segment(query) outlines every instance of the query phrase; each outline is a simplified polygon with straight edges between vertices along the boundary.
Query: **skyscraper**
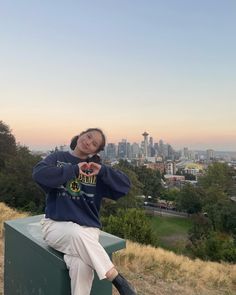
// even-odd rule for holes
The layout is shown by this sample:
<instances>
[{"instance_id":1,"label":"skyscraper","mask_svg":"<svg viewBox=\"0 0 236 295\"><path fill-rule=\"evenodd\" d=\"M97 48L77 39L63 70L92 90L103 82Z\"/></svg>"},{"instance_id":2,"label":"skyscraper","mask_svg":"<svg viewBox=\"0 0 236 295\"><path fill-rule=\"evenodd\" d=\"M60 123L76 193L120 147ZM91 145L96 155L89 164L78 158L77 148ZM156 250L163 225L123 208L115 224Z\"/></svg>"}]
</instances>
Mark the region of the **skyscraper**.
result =
<instances>
[{"instance_id":1,"label":"skyscraper","mask_svg":"<svg viewBox=\"0 0 236 295\"><path fill-rule=\"evenodd\" d=\"M128 158L128 157L130 153L130 145L127 141L126 139L122 139L122 142L119 142L118 145L118 158L119 158L123 159Z\"/></svg>"},{"instance_id":2,"label":"skyscraper","mask_svg":"<svg viewBox=\"0 0 236 295\"><path fill-rule=\"evenodd\" d=\"M144 158L147 158L148 156L148 136L149 134L145 131L142 135L144 138Z\"/></svg>"},{"instance_id":3,"label":"skyscraper","mask_svg":"<svg viewBox=\"0 0 236 295\"><path fill-rule=\"evenodd\" d=\"M107 158L110 160L112 160L116 159L116 145L113 143L108 143L106 150Z\"/></svg>"},{"instance_id":4,"label":"skyscraper","mask_svg":"<svg viewBox=\"0 0 236 295\"><path fill-rule=\"evenodd\" d=\"M134 159L139 157L140 149L138 143L133 143L131 146L131 158Z\"/></svg>"},{"instance_id":5,"label":"skyscraper","mask_svg":"<svg viewBox=\"0 0 236 295\"><path fill-rule=\"evenodd\" d=\"M206 150L207 157L207 161L210 161L214 159L214 150L213 149L210 149Z\"/></svg>"}]
</instances>

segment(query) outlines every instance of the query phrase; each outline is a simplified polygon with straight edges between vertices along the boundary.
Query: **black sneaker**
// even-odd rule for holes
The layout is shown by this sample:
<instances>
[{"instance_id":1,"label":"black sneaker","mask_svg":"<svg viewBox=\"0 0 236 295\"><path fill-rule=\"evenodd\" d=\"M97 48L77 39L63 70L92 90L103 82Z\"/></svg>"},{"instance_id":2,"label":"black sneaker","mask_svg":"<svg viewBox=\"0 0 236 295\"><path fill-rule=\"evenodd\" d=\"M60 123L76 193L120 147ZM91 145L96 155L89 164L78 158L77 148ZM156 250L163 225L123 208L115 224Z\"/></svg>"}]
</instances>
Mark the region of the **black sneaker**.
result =
<instances>
[{"instance_id":1,"label":"black sneaker","mask_svg":"<svg viewBox=\"0 0 236 295\"><path fill-rule=\"evenodd\" d=\"M137 295L137 294L135 290L131 284L120 274L118 274L112 282L115 287L116 287L120 294L121 295Z\"/></svg>"}]
</instances>

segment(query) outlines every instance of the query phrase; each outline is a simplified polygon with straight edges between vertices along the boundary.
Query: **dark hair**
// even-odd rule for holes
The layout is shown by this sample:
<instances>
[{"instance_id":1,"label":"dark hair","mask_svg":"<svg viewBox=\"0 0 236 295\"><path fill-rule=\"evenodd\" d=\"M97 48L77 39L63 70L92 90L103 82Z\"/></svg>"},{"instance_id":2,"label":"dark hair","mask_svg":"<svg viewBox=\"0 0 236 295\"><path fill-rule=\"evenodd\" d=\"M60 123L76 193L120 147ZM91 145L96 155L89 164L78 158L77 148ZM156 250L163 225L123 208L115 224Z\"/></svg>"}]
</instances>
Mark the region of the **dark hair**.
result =
<instances>
[{"instance_id":1,"label":"dark hair","mask_svg":"<svg viewBox=\"0 0 236 295\"><path fill-rule=\"evenodd\" d=\"M99 147L96 152L98 153L99 152L104 149L106 143L106 139L104 134L102 130L98 128L90 128L82 132L78 135L73 137L71 141L70 146L71 150L74 150L77 144L77 141L79 137L80 136L87 133L92 131L96 131L100 133L102 137L102 142L100 146Z\"/></svg>"}]
</instances>

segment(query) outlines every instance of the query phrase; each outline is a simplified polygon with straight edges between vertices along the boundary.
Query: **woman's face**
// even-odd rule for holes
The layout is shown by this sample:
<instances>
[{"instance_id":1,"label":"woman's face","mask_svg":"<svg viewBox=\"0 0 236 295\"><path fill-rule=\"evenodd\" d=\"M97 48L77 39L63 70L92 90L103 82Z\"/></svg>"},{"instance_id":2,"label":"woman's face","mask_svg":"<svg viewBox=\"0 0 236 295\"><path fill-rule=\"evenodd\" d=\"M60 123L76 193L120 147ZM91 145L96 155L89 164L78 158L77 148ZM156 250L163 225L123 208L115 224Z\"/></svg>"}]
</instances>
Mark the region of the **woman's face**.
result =
<instances>
[{"instance_id":1,"label":"woman's face","mask_svg":"<svg viewBox=\"0 0 236 295\"><path fill-rule=\"evenodd\" d=\"M94 154L97 152L102 144L102 135L97 131L89 131L79 136L77 143L76 149L81 153L86 154L84 155Z\"/></svg>"}]
</instances>

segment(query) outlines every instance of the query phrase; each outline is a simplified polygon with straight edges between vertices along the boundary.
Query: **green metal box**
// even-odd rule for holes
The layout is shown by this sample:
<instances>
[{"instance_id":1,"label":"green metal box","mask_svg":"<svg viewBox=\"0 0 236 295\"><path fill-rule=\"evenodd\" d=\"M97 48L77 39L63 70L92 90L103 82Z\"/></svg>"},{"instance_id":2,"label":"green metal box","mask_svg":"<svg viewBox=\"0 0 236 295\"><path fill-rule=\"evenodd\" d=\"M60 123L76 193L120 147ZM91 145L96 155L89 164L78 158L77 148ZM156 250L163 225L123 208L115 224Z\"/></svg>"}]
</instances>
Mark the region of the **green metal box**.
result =
<instances>
[{"instance_id":1,"label":"green metal box","mask_svg":"<svg viewBox=\"0 0 236 295\"><path fill-rule=\"evenodd\" d=\"M63 254L46 245L42 238L40 222L44 215L39 215L35 216L8 221L4 223L5 232L4 275L4 295L71 295L69 273L63 259ZM125 248L125 240L101 231L100 242L110 257L112 259L112 253L121 249ZM100 281L95 273L91 295L112 295L112 284L106 280Z\"/></svg>"}]
</instances>

